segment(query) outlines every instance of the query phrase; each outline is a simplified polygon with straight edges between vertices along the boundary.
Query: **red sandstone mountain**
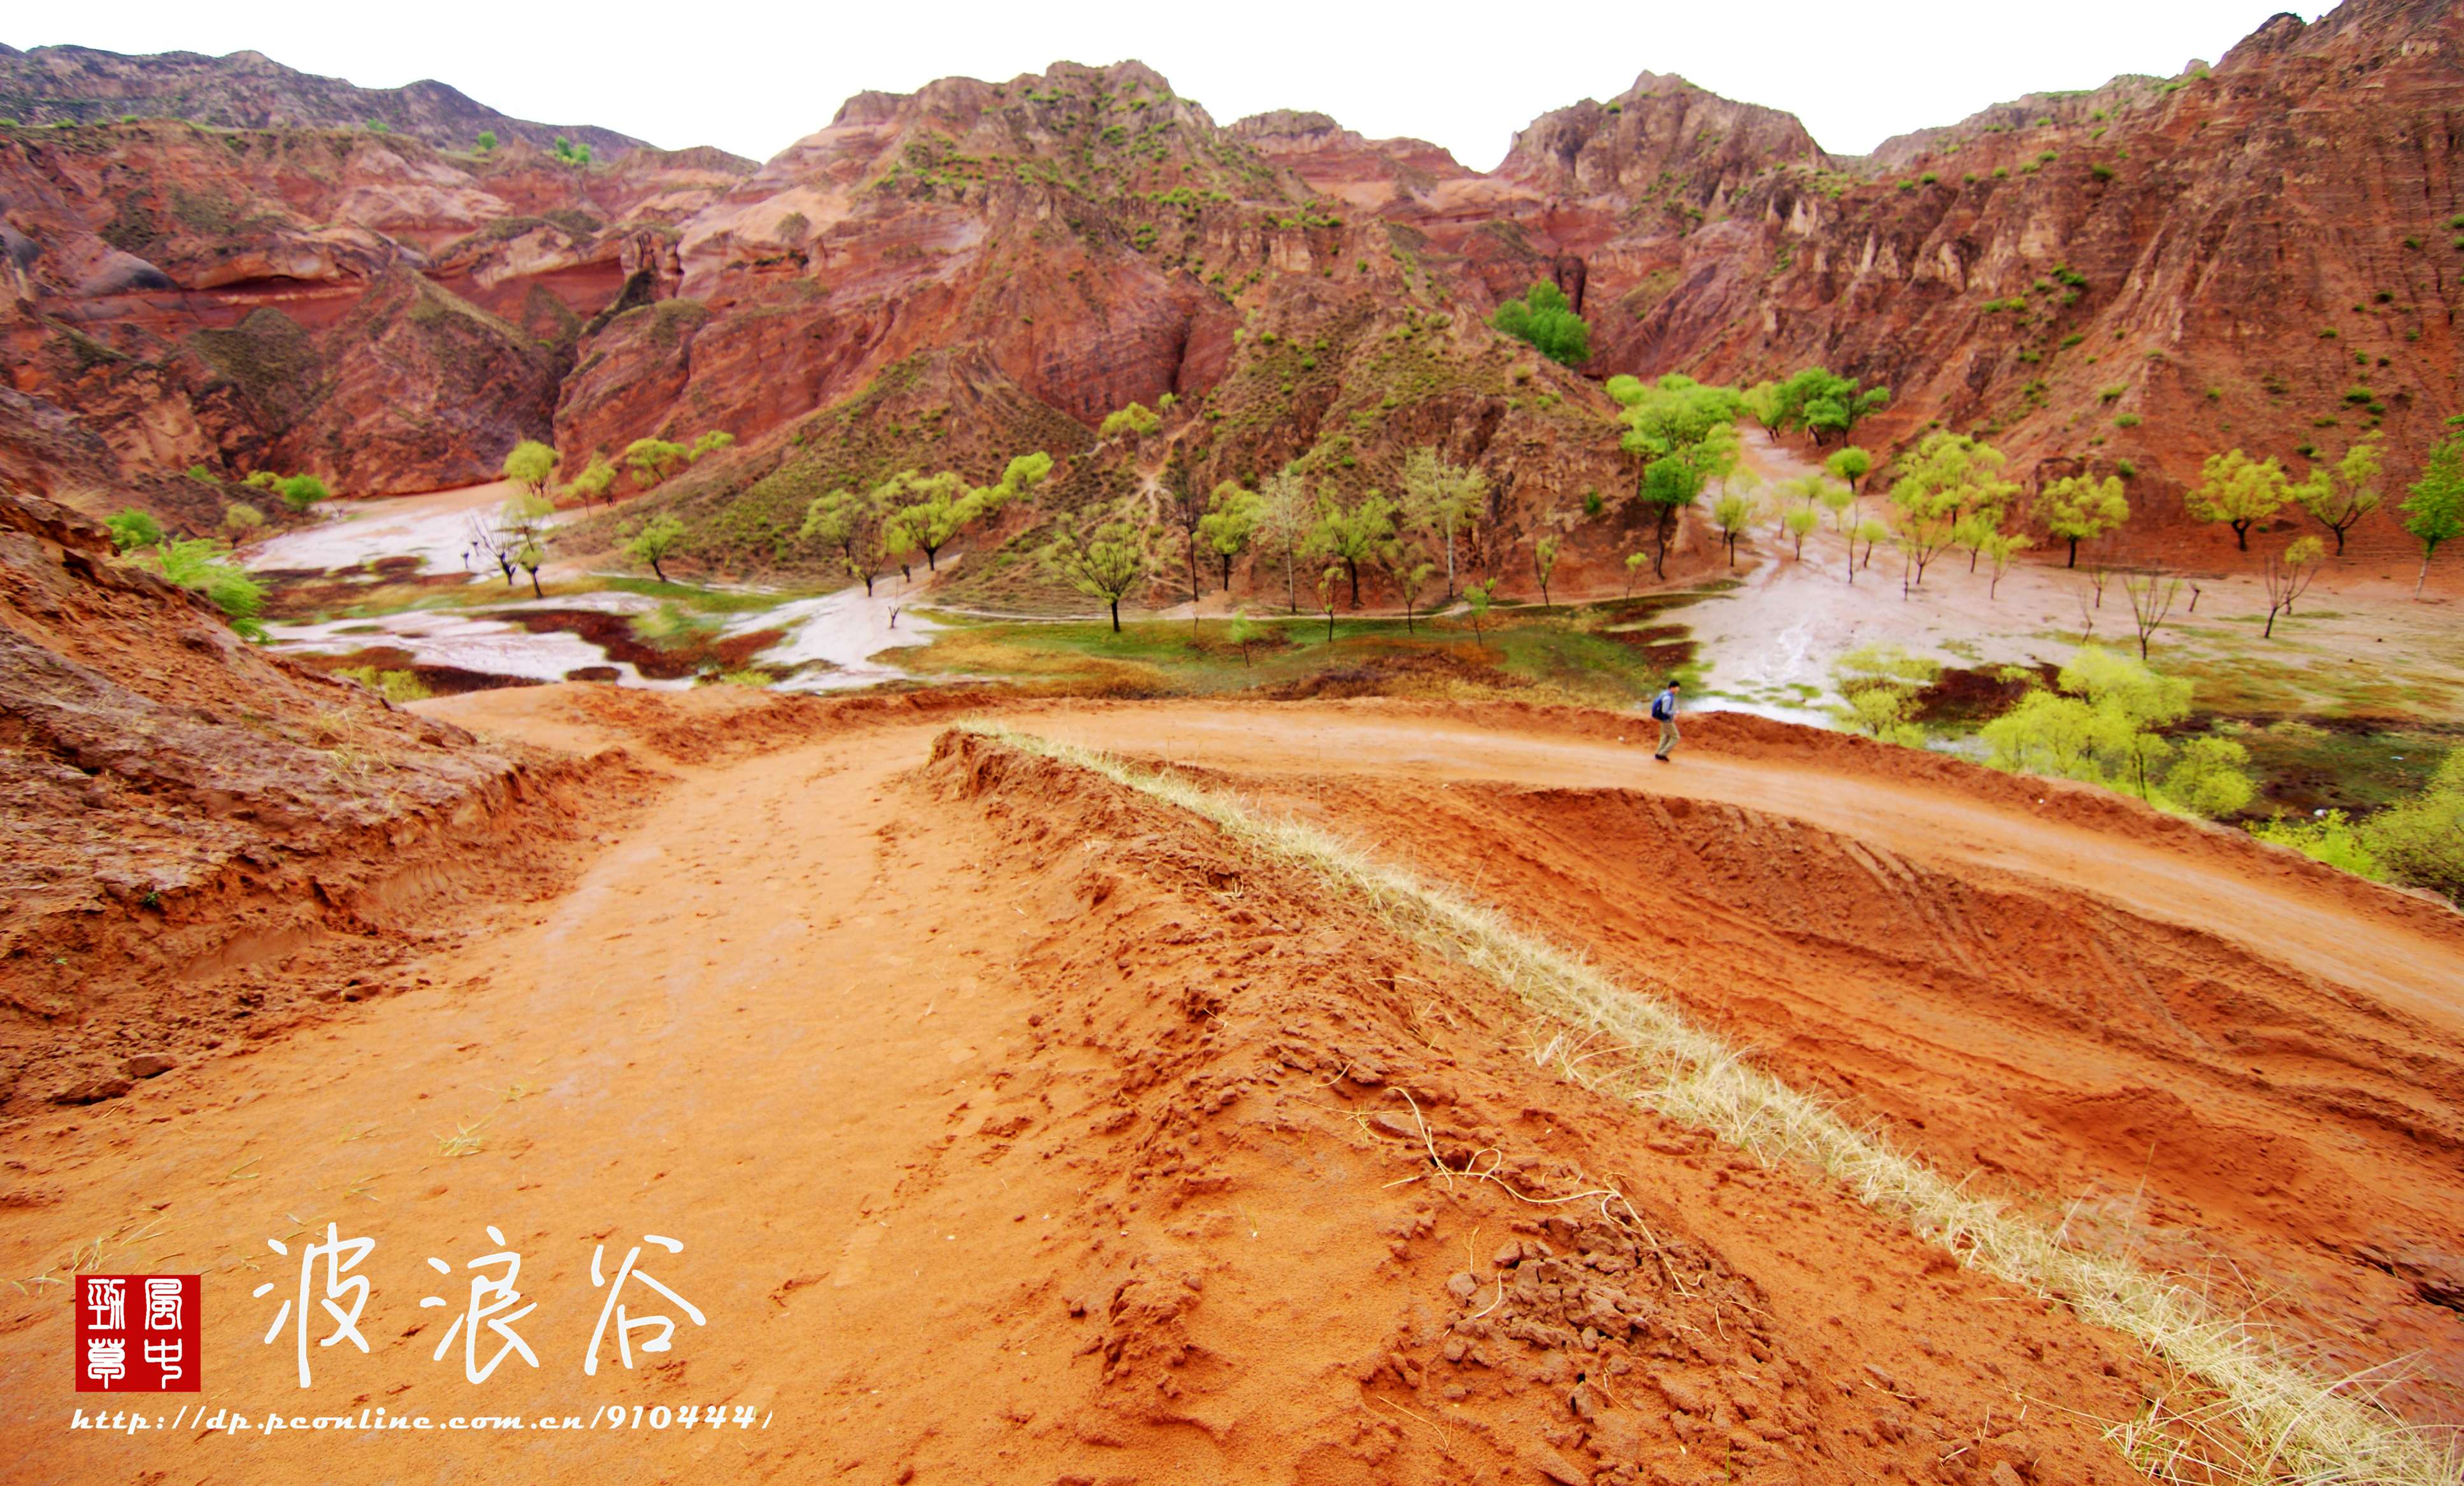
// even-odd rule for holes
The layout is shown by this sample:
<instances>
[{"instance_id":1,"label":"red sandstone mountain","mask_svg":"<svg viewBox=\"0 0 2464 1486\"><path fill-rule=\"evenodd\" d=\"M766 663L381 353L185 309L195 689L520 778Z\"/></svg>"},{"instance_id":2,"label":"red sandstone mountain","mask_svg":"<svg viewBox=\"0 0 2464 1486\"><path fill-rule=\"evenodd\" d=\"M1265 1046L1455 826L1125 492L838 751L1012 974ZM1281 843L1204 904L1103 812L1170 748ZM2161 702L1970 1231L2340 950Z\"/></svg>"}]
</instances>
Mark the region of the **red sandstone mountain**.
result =
<instances>
[{"instance_id":1,"label":"red sandstone mountain","mask_svg":"<svg viewBox=\"0 0 2464 1486\"><path fill-rule=\"evenodd\" d=\"M560 135L607 160L644 145L644 141L594 125L547 125L506 116L438 81L424 79L400 88L373 89L297 71L251 50L213 58L190 52L133 56L83 47L56 46L19 51L0 44L0 117L31 124L93 123L126 118L181 119L221 128L361 128L374 123L442 148L472 149L482 132L546 149Z\"/></svg>"},{"instance_id":2,"label":"red sandstone mountain","mask_svg":"<svg viewBox=\"0 0 2464 1486\"><path fill-rule=\"evenodd\" d=\"M2278 16L2209 70L2020 101L1853 159L1827 156L1793 118L1645 73L1625 94L1548 114L1485 175L1418 141L1367 141L1320 115L1281 113L1223 126L1138 63L850 98L828 126L749 173L715 154L640 152L582 171L515 147L483 162L366 133L230 133L158 123L0 134L15 385L107 441L126 469L312 467L361 492L441 484L484 472L516 438L549 430L571 465L642 436L727 428L745 444L673 489L702 557L736 567L802 561L793 530L810 493L914 463L957 463L981 475L1028 444L1069 456L1052 497L1067 504L1133 487L1165 451L1094 448L1093 426L1127 402L1178 399L1168 448L1195 479L1253 475L1288 463L1336 488L1391 483L1401 449L1432 441L1488 469L1499 493L1489 528L1501 555L1548 527L1567 533L1577 567L1628 541L1615 512L1633 480L1594 380L1620 371L1752 381L1817 362L1893 386L1897 401L1865 437L1886 446L1939 424L1991 432L2027 470L2047 458L2131 467L2148 514L2216 448L2332 456L2366 426L2385 427L2401 474L2438 433L2453 397L2455 152L2435 122L2464 100L2453 0L2355 0L2313 26ZM1487 329L1495 303L1539 276L1568 288L1595 324L1595 360L1576 378ZM0 448L39 442L0 407ZM1596 491L1611 519L1576 514Z\"/></svg>"},{"instance_id":3,"label":"red sandstone mountain","mask_svg":"<svg viewBox=\"0 0 2464 1486\"><path fill-rule=\"evenodd\" d=\"M617 298L629 273L746 165L718 152L633 150L612 164L577 169L518 142L481 158L447 155L397 133L219 130L157 120L63 129L0 131L0 332L15 390L74 413L80 428L105 441L128 476L203 466L226 477L260 468L310 470L357 493L429 488L486 477L516 439L544 434L583 321ZM22 441L0 409L0 448Z\"/></svg>"}]
</instances>

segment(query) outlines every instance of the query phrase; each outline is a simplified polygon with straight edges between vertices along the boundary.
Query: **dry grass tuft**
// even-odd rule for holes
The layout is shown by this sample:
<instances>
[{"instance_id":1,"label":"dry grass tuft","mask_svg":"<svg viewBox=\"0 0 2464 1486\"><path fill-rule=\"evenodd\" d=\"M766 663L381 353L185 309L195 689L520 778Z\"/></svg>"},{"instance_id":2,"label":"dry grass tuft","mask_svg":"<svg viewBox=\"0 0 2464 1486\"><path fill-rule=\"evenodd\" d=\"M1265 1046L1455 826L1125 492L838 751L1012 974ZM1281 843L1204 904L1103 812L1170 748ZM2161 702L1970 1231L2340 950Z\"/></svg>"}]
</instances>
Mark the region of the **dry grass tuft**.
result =
<instances>
[{"instance_id":1,"label":"dry grass tuft","mask_svg":"<svg viewBox=\"0 0 2464 1486\"><path fill-rule=\"evenodd\" d=\"M1515 928L1497 911L1423 884L1305 822L1270 817L1234 797L1094 751L988 724L961 725L1023 752L1073 765L1200 817L1242 846L1307 870L1334 888L1364 900L1406 938L1496 979L1544 1016L1577 1030L1538 1052L1569 1077L1702 1129L1766 1162L1789 1160L1820 1169L1973 1269L2070 1304L2084 1320L2135 1338L2213 1395L2195 1414L2204 1440L2225 1428L2240 1437L2233 1451L2201 1450L2217 1479L2291 1480L2321 1486L2464 1486L2464 1457L2452 1434L2411 1427L2375 1405L2362 1377L2330 1382L2313 1376L2268 1336L2241 1320L2220 1314L2182 1277L2145 1270L2129 1258L2073 1248L2034 1219L1963 1187L1744 1060L1739 1050L1683 1017L1665 980L1639 991L1617 983L1580 956ZM2162 1438L2181 1439L2188 1414L2161 1408L2118 1429L2117 1443L2152 1467L2164 1464Z\"/></svg>"}]
</instances>

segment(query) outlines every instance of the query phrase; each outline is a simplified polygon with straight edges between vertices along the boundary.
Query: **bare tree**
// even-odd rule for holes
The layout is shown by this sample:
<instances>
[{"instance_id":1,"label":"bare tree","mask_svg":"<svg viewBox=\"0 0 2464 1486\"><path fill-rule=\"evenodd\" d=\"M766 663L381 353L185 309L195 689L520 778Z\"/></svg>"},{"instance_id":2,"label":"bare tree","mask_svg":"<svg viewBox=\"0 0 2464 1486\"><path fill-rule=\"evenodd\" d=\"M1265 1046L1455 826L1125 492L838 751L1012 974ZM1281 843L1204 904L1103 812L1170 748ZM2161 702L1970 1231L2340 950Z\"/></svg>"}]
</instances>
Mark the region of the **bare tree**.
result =
<instances>
[{"instance_id":1,"label":"bare tree","mask_svg":"<svg viewBox=\"0 0 2464 1486\"><path fill-rule=\"evenodd\" d=\"M2150 636L2167 618L2184 586L2182 579L2155 573L2124 575L2123 583L2130 603L2142 662L2146 662Z\"/></svg>"},{"instance_id":2,"label":"bare tree","mask_svg":"<svg viewBox=\"0 0 2464 1486\"><path fill-rule=\"evenodd\" d=\"M470 517L466 529L465 563L473 557L483 557L500 568L508 588L512 587L517 567L516 555L521 544L514 533L499 527L494 512L473 512Z\"/></svg>"}]
</instances>

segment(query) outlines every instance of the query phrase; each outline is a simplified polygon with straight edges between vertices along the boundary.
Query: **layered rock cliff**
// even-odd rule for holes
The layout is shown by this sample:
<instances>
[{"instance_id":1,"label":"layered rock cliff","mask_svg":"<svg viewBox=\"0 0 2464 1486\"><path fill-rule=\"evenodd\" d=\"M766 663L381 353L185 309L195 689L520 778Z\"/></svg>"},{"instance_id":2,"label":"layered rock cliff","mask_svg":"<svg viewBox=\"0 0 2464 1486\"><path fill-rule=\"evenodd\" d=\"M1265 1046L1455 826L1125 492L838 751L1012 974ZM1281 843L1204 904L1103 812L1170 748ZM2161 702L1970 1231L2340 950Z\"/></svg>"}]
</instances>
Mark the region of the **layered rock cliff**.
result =
<instances>
[{"instance_id":1,"label":"layered rock cliff","mask_svg":"<svg viewBox=\"0 0 2464 1486\"><path fill-rule=\"evenodd\" d=\"M2354 0L2315 25L2279 15L2211 68L2022 99L1852 159L1827 155L1793 118L1645 72L1625 93L1545 115L1486 175L1419 141L1368 141L1323 115L1278 112L1225 126L1135 62L864 96L758 170L711 153L638 151L583 170L515 145L483 160L368 133L231 132L155 122L0 133L14 382L137 468L311 467L359 490L408 489L483 474L516 437L551 433L570 469L643 436L731 431L742 444L674 490L700 557L728 567L798 562L793 494L941 462L983 478L1029 444L1066 457L1051 495L1065 504L1185 478L1250 477L1289 464L1336 492L1392 485L1403 448L1433 442L1490 473L1498 557L1559 530L1579 566L1630 541L1619 508L1634 480L1596 382L1617 372L1750 381L1818 363L1893 387L1893 406L1859 436L1885 448L1935 426L1991 434L2027 473L2056 461L2126 472L2153 516L2208 452L2235 444L2306 467L2379 428L2402 479L2454 409L2458 143L2444 122L2464 101L2453 0ZM1574 376L1486 328L1495 304L1539 278L1562 286L1594 323L1594 358ZM1174 399L1158 441L1097 448L1107 412Z\"/></svg>"},{"instance_id":2,"label":"layered rock cliff","mask_svg":"<svg viewBox=\"0 0 2464 1486\"><path fill-rule=\"evenodd\" d=\"M309 471L360 494L433 488L487 477L517 439L545 435L581 326L617 298L644 241L661 242L750 166L716 152L632 151L613 165L578 168L518 142L481 157L450 155L401 135L356 131L212 130L178 120L0 132L0 335L15 391L70 414L131 476L198 466L227 477L258 469Z\"/></svg>"}]
</instances>

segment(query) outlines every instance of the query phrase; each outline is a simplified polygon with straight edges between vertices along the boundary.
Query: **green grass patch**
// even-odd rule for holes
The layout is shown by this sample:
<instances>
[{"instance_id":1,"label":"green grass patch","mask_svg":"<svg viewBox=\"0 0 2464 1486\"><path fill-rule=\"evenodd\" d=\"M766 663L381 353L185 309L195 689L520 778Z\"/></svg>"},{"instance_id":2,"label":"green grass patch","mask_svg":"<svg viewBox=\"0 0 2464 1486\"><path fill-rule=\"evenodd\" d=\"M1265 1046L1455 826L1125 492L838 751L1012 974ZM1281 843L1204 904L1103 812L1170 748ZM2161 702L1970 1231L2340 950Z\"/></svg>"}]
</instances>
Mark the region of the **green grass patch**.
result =
<instances>
[{"instance_id":1,"label":"green grass patch","mask_svg":"<svg viewBox=\"0 0 2464 1486\"><path fill-rule=\"evenodd\" d=\"M615 576L597 576L590 579L560 585L559 595L597 591L616 591L671 601L706 614L750 613L769 609L786 601L835 591L841 584L801 585L793 589L759 593L719 589L656 579Z\"/></svg>"},{"instance_id":2,"label":"green grass patch","mask_svg":"<svg viewBox=\"0 0 2464 1486\"><path fill-rule=\"evenodd\" d=\"M2231 732L2249 752L2253 773L2260 782L2261 798L2253 810L2263 815L2274 807L2305 815L2323 808L2361 815L2419 796L2447 754L2464 743L2464 726L2380 727L2350 722L2327 724L2288 717Z\"/></svg>"},{"instance_id":3,"label":"green grass patch","mask_svg":"<svg viewBox=\"0 0 2464 1486\"><path fill-rule=\"evenodd\" d=\"M1688 631L1657 616L1684 599L1656 598L1576 609L1510 608L1495 613L1477 636L1462 617L1419 620L1409 629L1400 618L1337 616L1331 634L1324 615L1252 617L1265 637L1250 645L1245 660L1226 620L1130 622L1116 634L1105 621L990 621L935 614L945 627L931 646L898 652L896 662L918 674L981 676L1152 694L1206 694L1253 689L1294 695L1509 693L1615 707L1638 704L1673 677L1697 687L1703 679Z\"/></svg>"}]
</instances>

